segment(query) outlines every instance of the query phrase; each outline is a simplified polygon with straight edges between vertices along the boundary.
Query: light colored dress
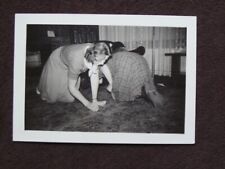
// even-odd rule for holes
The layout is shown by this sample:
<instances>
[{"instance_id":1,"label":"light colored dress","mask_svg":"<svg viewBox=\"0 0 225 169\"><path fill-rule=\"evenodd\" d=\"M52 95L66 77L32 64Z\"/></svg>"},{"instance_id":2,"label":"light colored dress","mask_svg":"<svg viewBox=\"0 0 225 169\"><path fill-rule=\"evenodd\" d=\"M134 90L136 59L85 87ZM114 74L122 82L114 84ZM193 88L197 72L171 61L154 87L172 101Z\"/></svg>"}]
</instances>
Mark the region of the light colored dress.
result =
<instances>
[{"instance_id":1,"label":"light colored dress","mask_svg":"<svg viewBox=\"0 0 225 169\"><path fill-rule=\"evenodd\" d=\"M44 66L40 79L37 89L38 93L40 94L42 99L52 103L53 102L58 102L56 101L65 102L73 102L74 98L71 94L68 88L68 78L75 79L77 80L80 74L80 73L84 72L88 69L87 68L84 64L84 56L86 52L87 49L93 46L93 44L89 43L85 43L87 44L76 44L67 46L63 46L56 49L52 52Z\"/></svg>"}]
</instances>

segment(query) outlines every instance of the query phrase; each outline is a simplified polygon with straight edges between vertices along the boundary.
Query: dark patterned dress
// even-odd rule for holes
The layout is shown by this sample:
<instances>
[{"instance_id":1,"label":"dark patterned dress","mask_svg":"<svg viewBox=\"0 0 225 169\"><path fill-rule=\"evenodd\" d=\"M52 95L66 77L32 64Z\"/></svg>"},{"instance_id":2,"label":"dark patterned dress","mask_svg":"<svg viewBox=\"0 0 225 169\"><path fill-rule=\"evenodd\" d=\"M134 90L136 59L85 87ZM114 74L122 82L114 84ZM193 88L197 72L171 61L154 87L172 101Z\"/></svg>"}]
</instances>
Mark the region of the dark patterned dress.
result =
<instances>
[{"instance_id":1,"label":"dark patterned dress","mask_svg":"<svg viewBox=\"0 0 225 169\"><path fill-rule=\"evenodd\" d=\"M113 82L113 88L112 90L115 96L116 100L123 101L131 101L135 100L138 96L141 96L143 87L147 90L153 90L156 88L155 87L148 64L144 57L138 54L131 52L125 51L121 51L114 54L113 55L111 59L107 62L107 64L112 74Z\"/></svg>"}]
</instances>

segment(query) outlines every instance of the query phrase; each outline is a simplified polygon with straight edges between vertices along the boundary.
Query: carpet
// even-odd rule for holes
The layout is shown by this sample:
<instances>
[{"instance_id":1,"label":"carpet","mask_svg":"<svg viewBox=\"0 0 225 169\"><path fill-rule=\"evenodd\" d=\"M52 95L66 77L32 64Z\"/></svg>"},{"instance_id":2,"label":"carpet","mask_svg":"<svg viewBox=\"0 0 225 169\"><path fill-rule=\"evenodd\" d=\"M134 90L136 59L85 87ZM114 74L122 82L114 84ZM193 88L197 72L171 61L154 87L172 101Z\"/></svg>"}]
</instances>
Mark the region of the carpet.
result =
<instances>
[{"instance_id":1,"label":"carpet","mask_svg":"<svg viewBox=\"0 0 225 169\"><path fill-rule=\"evenodd\" d=\"M117 102L112 99L110 94L106 90L104 85L101 85L99 89L99 100L107 100L107 104L97 112L90 111L77 101L70 103L47 103L41 100L39 96L35 92L35 86L37 83L37 79L29 77L26 82L25 107L25 129L28 130L62 131L71 131L94 132L121 132L132 133L130 132L139 133L184 133L184 113L185 93L183 88L166 87L162 87L158 89L165 99L165 103L163 106L155 108L148 102L145 99L141 98L131 102ZM80 91L89 99L91 98L91 88L87 86Z\"/></svg>"}]
</instances>

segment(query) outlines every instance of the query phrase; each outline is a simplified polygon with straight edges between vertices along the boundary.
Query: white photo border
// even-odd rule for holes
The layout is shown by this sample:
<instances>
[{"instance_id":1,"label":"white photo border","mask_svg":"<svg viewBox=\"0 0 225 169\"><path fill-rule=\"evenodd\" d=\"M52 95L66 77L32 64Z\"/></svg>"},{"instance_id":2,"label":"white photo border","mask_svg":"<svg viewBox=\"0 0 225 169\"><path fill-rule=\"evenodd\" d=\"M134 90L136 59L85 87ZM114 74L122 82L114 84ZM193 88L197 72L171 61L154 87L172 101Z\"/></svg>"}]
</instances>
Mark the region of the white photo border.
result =
<instances>
[{"instance_id":1,"label":"white photo border","mask_svg":"<svg viewBox=\"0 0 225 169\"><path fill-rule=\"evenodd\" d=\"M196 88L196 30L197 16L182 16L148 15L114 15L92 14L15 14L14 64L14 76L13 111L13 141L45 142L64 143L93 143L116 144L195 144L195 118ZM186 81L185 104L185 129L184 134L154 134L150 133L146 134L140 133L126 133L80 132L49 131L25 130L25 89L26 39L26 34L27 24L68 25L94 25L143 26L166 27L182 27L187 29L187 42L186 65Z\"/></svg>"}]
</instances>

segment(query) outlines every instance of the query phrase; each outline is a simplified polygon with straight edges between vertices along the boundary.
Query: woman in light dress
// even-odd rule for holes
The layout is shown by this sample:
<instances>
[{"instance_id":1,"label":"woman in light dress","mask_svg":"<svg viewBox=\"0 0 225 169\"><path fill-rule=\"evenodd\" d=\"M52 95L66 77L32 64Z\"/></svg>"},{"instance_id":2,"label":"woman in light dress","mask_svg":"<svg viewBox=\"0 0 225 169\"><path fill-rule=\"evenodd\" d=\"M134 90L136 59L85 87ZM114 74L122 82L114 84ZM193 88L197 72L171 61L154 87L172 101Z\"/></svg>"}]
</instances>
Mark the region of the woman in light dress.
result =
<instances>
[{"instance_id":1,"label":"woman in light dress","mask_svg":"<svg viewBox=\"0 0 225 169\"><path fill-rule=\"evenodd\" d=\"M49 57L43 69L37 90L37 93L40 94L42 99L52 103L57 101L64 102L73 102L75 98L81 102L84 106L93 111L98 111L100 106L104 106L106 103L106 101L98 101L97 96L99 84L99 67L107 78L109 82L108 90L111 90L112 86L112 81L111 74L107 66L108 65L104 65L105 61L110 57L111 53L110 47L106 43L102 42L96 43L76 44L65 46L60 47L54 50ZM88 70L89 68L89 75L91 83L92 95L92 101L87 100L79 90L80 84L80 74Z\"/></svg>"}]
</instances>

